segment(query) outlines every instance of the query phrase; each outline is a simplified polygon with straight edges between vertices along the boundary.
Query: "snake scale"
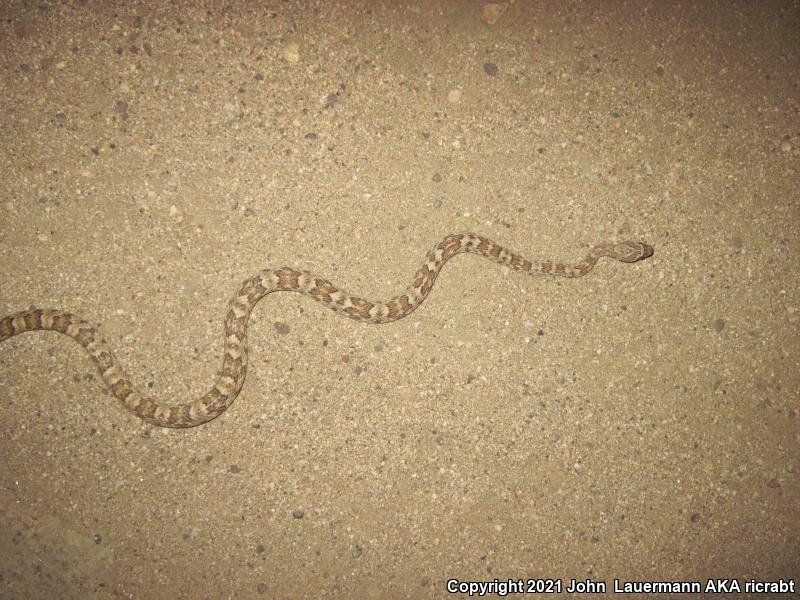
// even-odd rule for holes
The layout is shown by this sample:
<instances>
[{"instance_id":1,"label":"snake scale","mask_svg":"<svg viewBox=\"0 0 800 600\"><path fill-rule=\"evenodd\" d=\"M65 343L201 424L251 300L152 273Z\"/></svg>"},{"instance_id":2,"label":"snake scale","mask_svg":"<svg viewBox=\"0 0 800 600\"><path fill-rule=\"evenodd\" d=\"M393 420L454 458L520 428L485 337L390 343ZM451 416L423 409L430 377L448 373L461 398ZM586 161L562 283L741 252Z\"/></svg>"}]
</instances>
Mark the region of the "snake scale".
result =
<instances>
[{"instance_id":1,"label":"snake scale","mask_svg":"<svg viewBox=\"0 0 800 600\"><path fill-rule=\"evenodd\" d=\"M403 318L420 306L432 288L437 276L445 263L456 254L467 252L481 255L521 272L533 275L545 274L574 278L586 275L602 256L630 263L650 257L653 253L653 247L643 242L631 241L617 244L603 243L595 246L581 262L571 265L548 261L532 262L480 235L469 233L447 235L428 252L411 285L401 294L387 301L374 302L347 293L329 281L311 273L290 268L266 269L245 280L232 300L224 322L224 356L222 366L210 390L198 400L176 405L162 404L137 392L107 345L93 325L71 313L53 309L38 309L19 312L0 319L0 342L22 333L40 330L56 331L72 338L84 348L96 365L103 380L113 394L133 413L147 422L160 427L188 428L209 422L225 411L241 391L247 372L247 325L252 310L265 295L281 291L299 292L314 299L333 311L361 322L372 323L386 323Z\"/></svg>"}]
</instances>

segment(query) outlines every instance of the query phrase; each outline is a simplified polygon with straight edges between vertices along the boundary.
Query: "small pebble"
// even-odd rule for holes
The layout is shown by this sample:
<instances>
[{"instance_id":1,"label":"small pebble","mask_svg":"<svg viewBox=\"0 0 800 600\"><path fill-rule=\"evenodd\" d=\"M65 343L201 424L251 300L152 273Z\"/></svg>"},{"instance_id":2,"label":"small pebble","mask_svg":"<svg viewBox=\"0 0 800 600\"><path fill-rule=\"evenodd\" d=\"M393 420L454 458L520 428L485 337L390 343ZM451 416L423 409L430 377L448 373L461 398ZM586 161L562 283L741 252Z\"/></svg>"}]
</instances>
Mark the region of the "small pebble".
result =
<instances>
[{"instance_id":1,"label":"small pebble","mask_svg":"<svg viewBox=\"0 0 800 600\"><path fill-rule=\"evenodd\" d=\"M226 119L233 119L236 115L236 108L234 104L230 103L226 103L223 107L223 113Z\"/></svg>"},{"instance_id":2,"label":"small pebble","mask_svg":"<svg viewBox=\"0 0 800 600\"><path fill-rule=\"evenodd\" d=\"M335 106L338 101L338 96L335 94L331 93L326 96L324 100L324 106L327 108L331 108Z\"/></svg>"},{"instance_id":3,"label":"small pebble","mask_svg":"<svg viewBox=\"0 0 800 600\"><path fill-rule=\"evenodd\" d=\"M453 89L448 92L448 101L452 103L456 103L460 102L461 98L461 90L457 89Z\"/></svg>"},{"instance_id":4,"label":"small pebble","mask_svg":"<svg viewBox=\"0 0 800 600\"><path fill-rule=\"evenodd\" d=\"M600 176L597 172L592 169L587 169L583 174L586 179L594 183L600 182Z\"/></svg>"},{"instance_id":5,"label":"small pebble","mask_svg":"<svg viewBox=\"0 0 800 600\"><path fill-rule=\"evenodd\" d=\"M495 24L500 17L509 9L509 2L494 2L492 3L487 3L482 7L481 20L489 25Z\"/></svg>"},{"instance_id":6,"label":"small pebble","mask_svg":"<svg viewBox=\"0 0 800 600\"><path fill-rule=\"evenodd\" d=\"M176 205L171 205L169 211L169 216L174 219L177 223L181 223L184 217L182 212Z\"/></svg>"},{"instance_id":7,"label":"small pebble","mask_svg":"<svg viewBox=\"0 0 800 600\"><path fill-rule=\"evenodd\" d=\"M291 63L295 63L299 62L300 58L300 53L299 55L300 48L299 43L295 41L289 41L284 47L282 51L283 56L285 60Z\"/></svg>"}]
</instances>

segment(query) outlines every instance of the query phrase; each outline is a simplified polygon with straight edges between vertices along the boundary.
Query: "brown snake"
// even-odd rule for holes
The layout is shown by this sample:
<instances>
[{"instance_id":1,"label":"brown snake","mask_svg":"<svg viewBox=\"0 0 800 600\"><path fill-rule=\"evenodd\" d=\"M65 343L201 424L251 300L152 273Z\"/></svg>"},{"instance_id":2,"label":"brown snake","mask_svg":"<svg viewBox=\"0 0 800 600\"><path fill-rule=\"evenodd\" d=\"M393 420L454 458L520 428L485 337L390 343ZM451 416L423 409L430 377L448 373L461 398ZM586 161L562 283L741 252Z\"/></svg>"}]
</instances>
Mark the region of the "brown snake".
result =
<instances>
[{"instance_id":1,"label":"brown snake","mask_svg":"<svg viewBox=\"0 0 800 600\"><path fill-rule=\"evenodd\" d=\"M419 307L430 291L444 263L456 254L468 252L486 257L521 272L533 275L544 274L575 278L587 274L602 256L632 263L653 255L653 247L643 242L630 241L617 244L603 243L595 246L581 262L573 266L547 261L534 263L482 236L470 233L447 235L428 252L411 285L405 292L387 301L375 302L351 295L329 281L311 273L290 268L266 269L245 280L231 303L225 319L223 364L210 390L196 401L175 405L162 404L138 393L110 350L93 325L68 312L48 309L39 309L19 312L0 319L0 342L22 333L39 330L57 331L74 339L84 348L95 363L103 380L113 394L133 413L149 423L163 427L188 428L211 421L227 409L242 389L247 369L247 325L251 312L262 297L273 292L290 291L302 293L320 302L329 309L358 321L370 323L386 323L403 318Z\"/></svg>"}]
</instances>

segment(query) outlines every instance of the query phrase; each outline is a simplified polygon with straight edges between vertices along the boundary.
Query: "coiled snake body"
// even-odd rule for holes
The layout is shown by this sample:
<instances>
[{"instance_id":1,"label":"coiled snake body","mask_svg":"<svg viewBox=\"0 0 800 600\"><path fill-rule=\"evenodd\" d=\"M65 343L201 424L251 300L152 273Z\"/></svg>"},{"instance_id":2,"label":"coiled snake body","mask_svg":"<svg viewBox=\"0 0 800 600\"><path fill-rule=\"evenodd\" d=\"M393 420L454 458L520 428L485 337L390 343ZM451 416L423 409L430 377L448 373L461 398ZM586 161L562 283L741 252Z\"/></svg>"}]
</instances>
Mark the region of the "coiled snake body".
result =
<instances>
[{"instance_id":1,"label":"coiled snake body","mask_svg":"<svg viewBox=\"0 0 800 600\"><path fill-rule=\"evenodd\" d=\"M650 257L654 248L643 242L604 243L595 246L582 261L572 266L548 261L532 262L480 235L465 233L446 236L428 252L411 285L405 292L387 301L374 302L348 294L329 281L311 273L290 268L267 269L245 280L231 303L224 322L224 356L222 366L211 389L203 396L195 401L174 405L163 404L138 393L110 350L93 325L70 313L58 310L42 309L19 312L0 319L0 342L22 333L39 330L57 331L74 339L84 348L95 363L103 380L113 394L133 413L149 423L163 427L188 428L211 421L227 409L242 389L247 369L247 325L251 312L260 299L273 292L290 291L305 294L334 311L358 321L370 323L386 323L403 318L419 307L430 291L444 263L455 255L464 252L478 254L521 272L533 275L546 274L574 278L587 274L601 257L608 257L625 262L633 262Z\"/></svg>"}]
</instances>

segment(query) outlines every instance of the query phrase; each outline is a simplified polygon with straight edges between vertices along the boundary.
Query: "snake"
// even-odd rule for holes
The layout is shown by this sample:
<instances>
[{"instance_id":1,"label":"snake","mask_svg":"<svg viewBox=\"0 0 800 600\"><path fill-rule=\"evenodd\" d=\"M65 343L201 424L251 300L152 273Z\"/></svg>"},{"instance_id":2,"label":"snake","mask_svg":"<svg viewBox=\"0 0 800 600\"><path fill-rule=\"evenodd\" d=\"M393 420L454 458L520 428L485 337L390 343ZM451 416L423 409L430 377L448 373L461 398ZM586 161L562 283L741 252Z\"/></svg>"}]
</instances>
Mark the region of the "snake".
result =
<instances>
[{"instance_id":1,"label":"snake","mask_svg":"<svg viewBox=\"0 0 800 600\"><path fill-rule=\"evenodd\" d=\"M382 324L402 319L418 308L429 294L442 267L452 257L461 253L472 253L490 259L514 270L531 275L551 275L572 278L582 277L591 271L600 258L606 257L627 263L632 263L652 256L654 247L642 241L627 241L615 244L606 242L593 246L584 259L573 265L550 261L531 261L485 237L474 232L446 235L427 253L410 286L402 293L386 301L371 301L348 293L326 279L309 272L287 267L263 270L245 280L230 302L224 321L224 345L222 365L210 389L199 399L179 404L163 403L145 396L137 391L94 325L72 313L53 309L30 309L0 318L0 343L20 334L42 330L59 332L73 339L84 348L96 366L103 381L113 395L131 412L146 422L159 427L188 428L207 423L222 414L238 396L244 384L248 365L247 326L252 310L263 297L274 292L297 292L313 299L337 313L363 323Z\"/></svg>"}]
</instances>

